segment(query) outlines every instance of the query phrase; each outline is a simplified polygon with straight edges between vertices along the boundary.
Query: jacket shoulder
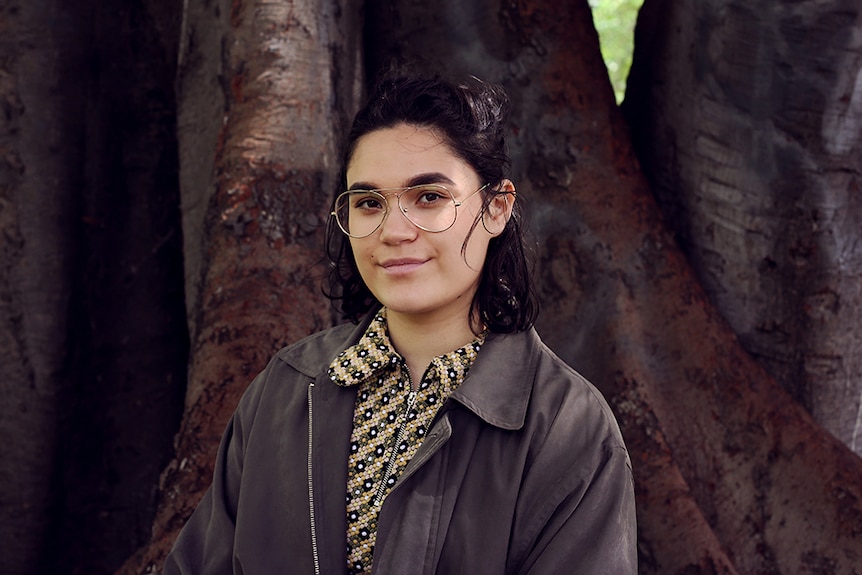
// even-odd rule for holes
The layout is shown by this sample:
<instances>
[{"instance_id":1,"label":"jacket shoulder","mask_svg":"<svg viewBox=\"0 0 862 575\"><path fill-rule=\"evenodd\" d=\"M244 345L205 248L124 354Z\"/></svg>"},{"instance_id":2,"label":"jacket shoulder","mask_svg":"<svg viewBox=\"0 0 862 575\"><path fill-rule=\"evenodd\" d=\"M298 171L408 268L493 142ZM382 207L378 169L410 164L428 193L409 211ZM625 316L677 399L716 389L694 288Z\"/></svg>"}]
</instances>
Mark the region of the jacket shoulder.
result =
<instances>
[{"instance_id":1,"label":"jacket shoulder","mask_svg":"<svg viewBox=\"0 0 862 575\"><path fill-rule=\"evenodd\" d=\"M358 325L351 324L341 324L315 333L284 347L276 353L275 359L284 362L305 375L312 377L318 374L329 365L336 355L354 343L362 332Z\"/></svg>"},{"instance_id":2,"label":"jacket shoulder","mask_svg":"<svg viewBox=\"0 0 862 575\"><path fill-rule=\"evenodd\" d=\"M255 413L262 402L288 403L297 399L298 395L294 397L300 389L304 389L308 380L318 379L326 370L334 357L348 345L356 329L356 325L344 324L316 332L282 348L271 358L266 366L253 380L243 394L238 410L246 414Z\"/></svg>"},{"instance_id":3,"label":"jacket shoulder","mask_svg":"<svg viewBox=\"0 0 862 575\"><path fill-rule=\"evenodd\" d=\"M540 378L554 401L559 401L562 406L566 406L566 412L572 415L568 419L569 424L582 431L590 428L596 435L592 440L598 440L600 436L607 447L619 447L625 449L623 439L615 416L608 402L598 387L560 357L542 342L540 352L539 371L545 374Z\"/></svg>"}]
</instances>

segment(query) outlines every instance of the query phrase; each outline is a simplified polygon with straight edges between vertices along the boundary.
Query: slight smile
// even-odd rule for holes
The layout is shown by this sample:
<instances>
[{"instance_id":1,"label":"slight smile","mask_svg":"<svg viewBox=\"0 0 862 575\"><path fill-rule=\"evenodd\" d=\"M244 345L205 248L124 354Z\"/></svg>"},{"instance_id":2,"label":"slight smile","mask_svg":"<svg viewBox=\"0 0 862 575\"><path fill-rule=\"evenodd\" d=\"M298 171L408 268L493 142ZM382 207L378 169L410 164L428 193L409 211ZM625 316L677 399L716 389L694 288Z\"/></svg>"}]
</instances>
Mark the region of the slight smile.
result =
<instances>
[{"instance_id":1,"label":"slight smile","mask_svg":"<svg viewBox=\"0 0 862 575\"><path fill-rule=\"evenodd\" d=\"M387 260L380 263L380 267L384 268L387 272L395 274L402 274L411 272L428 261L428 260L409 258L400 258Z\"/></svg>"}]
</instances>

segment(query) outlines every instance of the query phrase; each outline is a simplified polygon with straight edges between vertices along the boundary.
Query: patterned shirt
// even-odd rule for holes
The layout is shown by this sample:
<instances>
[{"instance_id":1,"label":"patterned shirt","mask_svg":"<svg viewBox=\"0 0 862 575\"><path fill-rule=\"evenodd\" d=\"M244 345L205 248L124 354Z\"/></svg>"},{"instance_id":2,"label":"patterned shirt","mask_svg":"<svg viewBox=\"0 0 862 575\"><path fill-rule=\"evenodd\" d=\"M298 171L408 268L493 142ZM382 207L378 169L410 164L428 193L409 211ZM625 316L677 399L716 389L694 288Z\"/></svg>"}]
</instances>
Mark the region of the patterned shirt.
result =
<instances>
[{"instance_id":1,"label":"patterned shirt","mask_svg":"<svg viewBox=\"0 0 862 575\"><path fill-rule=\"evenodd\" d=\"M359 385L355 407L348 465L347 504L347 535L348 569L351 574L370 574L377 529L377 519L383 501L422 442L440 406L462 382L486 338L484 333L462 348L433 359L416 390L413 390L406 362L395 350L390 341L384 307L375 317L358 343L344 351L329 366L329 376L337 384L343 386Z\"/></svg>"}]
</instances>

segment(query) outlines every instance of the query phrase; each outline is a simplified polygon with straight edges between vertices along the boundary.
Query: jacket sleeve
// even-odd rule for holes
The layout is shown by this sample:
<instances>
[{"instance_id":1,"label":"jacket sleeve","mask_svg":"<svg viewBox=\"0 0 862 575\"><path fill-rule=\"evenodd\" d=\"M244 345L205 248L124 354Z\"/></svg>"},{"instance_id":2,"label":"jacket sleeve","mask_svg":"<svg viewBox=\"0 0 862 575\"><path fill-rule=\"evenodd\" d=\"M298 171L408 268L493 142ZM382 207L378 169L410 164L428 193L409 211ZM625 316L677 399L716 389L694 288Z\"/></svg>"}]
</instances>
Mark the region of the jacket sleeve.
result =
<instances>
[{"instance_id":1,"label":"jacket sleeve","mask_svg":"<svg viewBox=\"0 0 862 575\"><path fill-rule=\"evenodd\" d=\"M601 463L590 475L562 474L560 479L548 492L543 504L546 509L538 510L535 542L520 570L523 575L569 574L586 575L606 574L633 575L637 573L635 500L630 462L625 448L619 445L604 445Z\"/></svg>"},{"instance_id":2,"label":"jacket sleeve","mask_svg":"<svg viewBox=\"0 0 862 575\"><path fill-rule=\"evenodd\" d=\"M259 389L263 373L249 387L227 425L221 440L215 464L212 483L178 536L173 548L165 560L164 575L231 575L233 571L234 540L237 508L242 476L244 453L244 438L254 416Z\"/></svg>"}]
</instances>

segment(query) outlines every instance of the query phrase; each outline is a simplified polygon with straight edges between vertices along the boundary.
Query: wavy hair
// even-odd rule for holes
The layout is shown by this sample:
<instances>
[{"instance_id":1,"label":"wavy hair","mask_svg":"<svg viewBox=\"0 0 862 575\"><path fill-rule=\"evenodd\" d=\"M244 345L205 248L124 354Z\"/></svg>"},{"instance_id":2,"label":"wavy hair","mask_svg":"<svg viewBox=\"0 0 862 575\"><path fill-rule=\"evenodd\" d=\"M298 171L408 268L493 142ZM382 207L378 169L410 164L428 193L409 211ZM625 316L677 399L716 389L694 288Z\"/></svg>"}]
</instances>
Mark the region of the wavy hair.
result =
<instances>
[{"instance_id":1,"label":"wavy hair","mask_svg":"<svg viewBox=\"0 0 862 575\"><path fill-rule=\"evenodd\" d=\"M487 186L483 192L482 207L462 245L462 255L470 238L495 195L507 192L499 190L510 166L504 128L509 106L509 99L502 87L483 82L474 76L456 84L437 75L402 69L387 72L378 80L365 105L356 115L344 145L339 182L343 186L346 181L346 172L360 139L368 133L402 124L430 128L440 135L453 152L469 164ZM506 333L526 330L533 325L538 311L538 303L533 289L523 236L521 202L516 201L510 218L502 232L490 240L477 291L472 302L471 324L477 320L493 332ZM330 265L324 294L338 306L344 317L355 322L378 303L359 274L348 238L330 217L326 230L326 252Z\"/></svg>"}]
</instances>

